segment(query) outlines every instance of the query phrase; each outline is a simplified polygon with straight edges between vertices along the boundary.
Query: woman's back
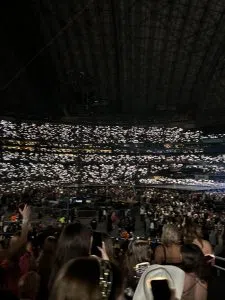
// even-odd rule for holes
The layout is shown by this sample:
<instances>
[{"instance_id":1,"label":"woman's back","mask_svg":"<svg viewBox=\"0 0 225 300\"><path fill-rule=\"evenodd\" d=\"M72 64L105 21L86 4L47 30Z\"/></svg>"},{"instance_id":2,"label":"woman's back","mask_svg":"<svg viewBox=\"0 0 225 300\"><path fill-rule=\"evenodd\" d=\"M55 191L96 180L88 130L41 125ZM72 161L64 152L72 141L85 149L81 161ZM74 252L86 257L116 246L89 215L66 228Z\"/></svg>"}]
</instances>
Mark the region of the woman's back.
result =
<instances>
[{"instance_id":1,"label":"woman's back","mask_svg":"<svg viewBox=\"0 0 225 300\"><path fill-rule=\"evenodd\" d=\"M162 245L158 246L155 251L155 263L158 264L180 264L181 262L180 246L181 242L181 233L175 224L167 224L163 226L163 227L161 239Z\"/></svg>"},{"instance_id":2,"label":"woman's back","mask_svg":"<svg viewBox=\"0 0 225 300\"><path fill-rule=\"evenodd\" d=\"M207 286L208 276L207 267L203 253L199 246L192 243L193 244L186 244L181 247L182 259L182 268L186 275L185 276L184 289L183 293L182 300L207 300Z\"/></svg>"},{"instance_id":3,"label":"woman's back","mask_svg":"<svg viewBox=\"0 0 225 300\"><path fill-rule=\"evenodd\" d=\"M182 298L181 300L207 300L207 284L199 279L194 273L186 273L185 278L184 285L184 289L183 293Z\"/></svg>"},{"instance_id":4,"label":"woman's back","mask_svg":"<svg viewBox=\"0 0 225 300\"><path fill-rule=\"evenodd\" d=\"M158 264L180 264L181 262L181 258L180 245L172 244L170 245L166 245L168 246L162 245L158 246L155 251L155 263Z\"/></svg>"}]
</instances>

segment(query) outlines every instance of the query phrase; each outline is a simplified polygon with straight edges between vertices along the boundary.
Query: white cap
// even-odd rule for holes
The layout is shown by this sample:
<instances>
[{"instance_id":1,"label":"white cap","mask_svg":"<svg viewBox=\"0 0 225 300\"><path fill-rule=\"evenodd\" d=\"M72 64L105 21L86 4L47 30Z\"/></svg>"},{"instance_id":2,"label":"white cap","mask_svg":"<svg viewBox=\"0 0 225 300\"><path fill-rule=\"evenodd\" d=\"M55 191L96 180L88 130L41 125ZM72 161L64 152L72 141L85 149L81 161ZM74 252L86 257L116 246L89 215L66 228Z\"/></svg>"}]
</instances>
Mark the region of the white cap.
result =
<instances>
[{"instance_id":1,"label":"white cap","mask_svg":"<svg viewBox=\"0 0 225 300\"><path fill-rule=\"evenodd\" d=\"M152 265L143 273L140 279L134 295L133 300L154 300L154 298L151 287L151 281L154 280L164 279L168 280L168 284L170 289L175 291L175 298L179 300L181 299L183 292L185 275L184 271L177 267L168 265L162 266L164 265Z\"/></svg>"}]
</instances>

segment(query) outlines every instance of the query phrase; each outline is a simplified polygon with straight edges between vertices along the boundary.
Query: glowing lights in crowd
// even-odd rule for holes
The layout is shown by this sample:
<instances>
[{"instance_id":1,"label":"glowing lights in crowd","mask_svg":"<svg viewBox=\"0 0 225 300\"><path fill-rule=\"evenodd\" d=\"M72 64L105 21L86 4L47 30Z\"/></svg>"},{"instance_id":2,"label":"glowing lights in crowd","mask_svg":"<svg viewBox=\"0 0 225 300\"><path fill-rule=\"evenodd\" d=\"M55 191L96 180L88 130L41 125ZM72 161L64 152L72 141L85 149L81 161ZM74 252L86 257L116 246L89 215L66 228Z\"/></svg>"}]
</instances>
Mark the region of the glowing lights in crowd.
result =
<instances>
[{"instance_id":1,"label":"glowing lights in crowd","mask_svg":"<svg viewBox=\"0 0 225 300\"><path fill-rule=\"evenodd\" d=\"M205 136L199 131L184 130L180 128L165 128L133 126L129 128L120 126L94 126L76 125L23 123L19 124L2 120L0 126L3 153L0 165L1 190L9 186L15 189L21 189L27 186L56 186L64 184L74 184L78 182L85 184L167 184L182 184L191 185L200 184L208 186L219 186L223 184L206 178L195 179L191 178L171 178L170 172L181 172L188 177L196 172L205 175L225 174L225 155L212 155L204 154L203 143L211 137L215 140L225 138L225 134ZM162 173L168 171L168 175Z\"/></svg>"}]
</instances>

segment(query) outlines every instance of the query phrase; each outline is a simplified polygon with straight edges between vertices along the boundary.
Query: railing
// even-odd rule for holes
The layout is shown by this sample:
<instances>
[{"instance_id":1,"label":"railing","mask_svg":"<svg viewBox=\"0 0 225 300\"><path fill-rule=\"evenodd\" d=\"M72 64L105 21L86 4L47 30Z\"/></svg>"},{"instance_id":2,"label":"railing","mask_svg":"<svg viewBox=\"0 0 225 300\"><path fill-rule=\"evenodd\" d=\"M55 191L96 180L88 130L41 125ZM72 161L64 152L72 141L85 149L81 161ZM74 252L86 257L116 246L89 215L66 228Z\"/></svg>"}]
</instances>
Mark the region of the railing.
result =
<instances>
[{"instance_id":1,"label":"railing","mask_svg":"<svg viewBox=\"0 0 225 300\"><path fill-rule=\"evenodd\" d=\"M88 218L97 218L97 211L95 210L77 210L77 216L79 219Z\"/></svg>"},{"instance_id":2,"label":"railing","mask_svg":"<svg viewBox=\"0 0 225 300\"><path fill-rule=\"evenodd\" d=\"M225 268L220 266L216 264L212 266L217 269L218 273L218 277L220 275L220 271L225 271ZM217 256L215 256L215 260L217 260L225 262L225 258Z\"/></svg>"}]
</instances>

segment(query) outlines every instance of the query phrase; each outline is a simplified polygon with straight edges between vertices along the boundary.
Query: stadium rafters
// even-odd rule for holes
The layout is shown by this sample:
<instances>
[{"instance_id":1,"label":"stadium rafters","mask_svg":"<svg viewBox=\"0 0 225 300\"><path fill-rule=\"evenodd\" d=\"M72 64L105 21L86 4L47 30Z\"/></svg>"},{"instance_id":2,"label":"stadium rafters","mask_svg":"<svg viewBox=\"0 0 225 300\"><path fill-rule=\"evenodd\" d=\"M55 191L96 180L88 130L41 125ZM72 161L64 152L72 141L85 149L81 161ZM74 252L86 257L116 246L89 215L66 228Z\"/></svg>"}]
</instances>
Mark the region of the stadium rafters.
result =
<instances>
[{"instance_id":1,"label":"stadium rafters","mask_svg":"<svg viewBox=\"0 0 225 300\"><path fill-rule=\"evenodd\" d=\"M32 8L36 15L40 16L41 24L41 33L44 37L47 44L63 27L68 26L45 51L51 58L51 63L58 79L57 88L54 92L57 96L54 104L62 108L62 112L66 111L69 115L92 114L130 115L136 117L143 116L147 118L161 116L168 118L179 115L198 121L202 124L218 114L219 118L224 119L222 112L225 108L224 94L225 40L225 3L221 0L153 0L149 1L143 0L108 0L78 1L46 0L41 1L34 0Z\"/></svg>"}]
</instances>

